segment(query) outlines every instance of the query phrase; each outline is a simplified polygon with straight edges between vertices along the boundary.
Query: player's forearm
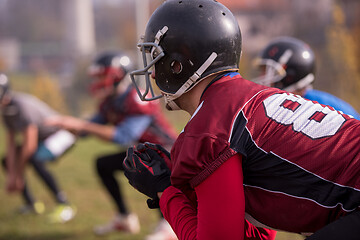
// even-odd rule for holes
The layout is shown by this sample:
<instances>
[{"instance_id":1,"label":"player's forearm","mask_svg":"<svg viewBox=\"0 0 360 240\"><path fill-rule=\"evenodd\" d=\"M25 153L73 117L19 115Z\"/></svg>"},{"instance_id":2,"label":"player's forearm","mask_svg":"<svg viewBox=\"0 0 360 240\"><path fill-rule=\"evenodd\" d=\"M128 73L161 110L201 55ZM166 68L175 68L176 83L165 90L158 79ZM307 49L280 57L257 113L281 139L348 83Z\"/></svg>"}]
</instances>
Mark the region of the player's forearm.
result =
<instances>
[{"instance_id":1,"label":"player's forearm","mask_svg":"<svg viewBox=\"0 0 360 240\"><path fill-rule=\"evenodd\" d=\"M95 123L88 121L84 121L81 131L82 132L83 132L94 135L104 140L108 141L112 141L113 138L115 133L115 128L112 126L103 125Z\"/></svg>"},{"instance_id":2,"label":"player's forearm","mask_svg":"<svg viewBox=\"0 0 360 240\"><path fill-rule=\"evenodd\" d=\"M217 239L236 239L240 240L244 239L244 222L245 202L243 188L241 155L235 155L226 161L207 178L195 188L197 199L197 209L195 209L189 199L179 190L173 187L167 188L162 194L160 200L160 207L165 217L169 222L180 239L195 239L200 240L204 239L208 240ZM272 238L252 236L246 239L272 239Z\"/></svg>"},{"instance_id":3,"label":"player's forearm","mask_svg":"<svg viewBox=\"0 0 360 240\"><path fill-rule=\"evenodd\" d=\"M197 231L196 233L197 225L197 212L195 208L191 204L187 197L179 190L174 187L170 186L162 193L160 201L160 207L165 219L169 222L177 236L178 236L179 240L197 239Z\"/></svg>"},{"instance_id":4,"label":"player's forearm","mask_svg":"<svg viewBox=\"0 0 360 240\"><path fill-rule=\"evenodd\" d=\"M26 143L22 146L21 153L19 157L19 162L23 164L27 162L35 152L37 147L37 142L35 143Z\"/></svg>"},{"instance_id":5,"label":"player's forearm","mask_svg":"<svg viewBox=\"0 0 360 240\"><path fill-rule=\"evenodd\" d=\"M10 154L9 152L6 156L6 166L7 172L9 176L11 175L15 175L17 171L16 168L15 158L15 154Z\"/></svg>"},{"instance_id":6,"label":"player's forearm","mask_svg":"<svg viewBox=\"0 0 360 240\"><path fill-rule=\"evenodd\" d=\"M16 159L16 146L14 137L13 133L8 133L7 135L7 139L6 144L7 142L6 155L6 160L5 158L6 163L7 171L9 175L12 175L16 173L16 167L15 163Z\"/></svg>"}]
</instances>

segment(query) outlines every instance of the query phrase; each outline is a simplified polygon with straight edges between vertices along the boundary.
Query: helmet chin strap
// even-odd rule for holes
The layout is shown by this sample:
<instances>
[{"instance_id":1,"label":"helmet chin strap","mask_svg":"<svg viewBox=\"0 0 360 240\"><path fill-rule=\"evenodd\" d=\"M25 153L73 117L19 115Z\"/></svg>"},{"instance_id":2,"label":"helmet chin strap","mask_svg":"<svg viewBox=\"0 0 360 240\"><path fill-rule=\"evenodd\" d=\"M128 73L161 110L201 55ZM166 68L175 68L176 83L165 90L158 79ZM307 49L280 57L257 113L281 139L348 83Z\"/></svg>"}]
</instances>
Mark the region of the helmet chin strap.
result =
<instances>
[{"instance_id":1,"label":"helmet chin strap","mask_svg":"<svg viewBox=\"0 0 360 240\"><path fill-rule=\"evenodd\" d=\"M176 99L171 100L170 97L171 96L167 96L165 95L164 97L166 105L167 110L173 111L177 110L181 110L181 108L173 101Z\"/></svg>"},{"instance_id":2,"label":"helmet chin strap","mask_svg":"<svg viewBox=\"0 0 360 240\"><path fill-rule=\"evenodd\" d=\"M212 52L210 56L208 58L199 68L185 83L181 86L175 94L169 94L165 93L164 95L166 106L168 110L181 110L181 108L173 101L178 98L185 93L189 91L199 83L201 81L197 81L209 66L213 63L217 56L216 52Z\"/></svg>"}]
</instances>

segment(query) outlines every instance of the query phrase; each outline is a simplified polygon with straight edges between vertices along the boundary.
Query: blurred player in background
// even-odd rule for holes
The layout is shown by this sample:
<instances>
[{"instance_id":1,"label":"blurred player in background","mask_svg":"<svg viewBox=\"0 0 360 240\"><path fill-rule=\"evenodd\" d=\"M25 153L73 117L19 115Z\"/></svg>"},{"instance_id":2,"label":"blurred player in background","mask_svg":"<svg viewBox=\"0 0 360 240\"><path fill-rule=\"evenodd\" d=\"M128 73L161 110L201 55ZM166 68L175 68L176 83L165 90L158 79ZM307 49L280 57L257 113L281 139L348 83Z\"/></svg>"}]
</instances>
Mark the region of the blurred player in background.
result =
<instances>
[{"instance_id":1,"label":"blurred player in background","mask_svg":"<svg viewBox=\"0 0 360 240\"><path fill-rule=\"evenodd\" d=\"M315 79L315 56L309 45L302 41L292 37L284 36L275 39L268 44L262 51L259 58L255 62L262 73L260 76L252 80L256 83L281 89L292 92L310 100L320 102L318 103L331 106L335 109L350 115L359 120L360 116L356 110L348 103L328 93L313 89L313 83Z\"/></svg>"},{"instance_id":2,"label":"blurred player in background","mask_svg":"<svg viewBox=\"0 0 360 240\"><path fill-rule=\"evenodd\" d=\"M59 187L54 177L46 168L46 163L54 161L63 155L74 143L76 139L74 135L67 131L54 127L46 126L43 121L49 117L59 114L37 98L28 94L11 91L8 78L4 74L0 74L0 102L1 112L6 131L6 154L3 160L3 165L7 173L6 182L6 189L8 193L21 192L26 204L20 209L20 213L27 213L31 212L39 214L44 212L45 206L33 196L25 179L25 169L28 164L32 165L35 172L45 184L53 195L57 203L55 210L49 216L51 222L66 222L70 220L75 216L76 210L74 206L70 205L64 193Z\"/></svg>"},{"instance_id":3,"label":"blurred player in background","mask_svg":"<svg viewBox=\"0 0 360 240\"><path fill-rule=\"evenodd\" d=\"M123 231L133 233L139 232L140 228L137 215L134 213L130 213L119 184L115 177L116 172L123 171L122 163L126 155L126 148L138 143L148 141L155 142L163 145L170 149L176 137L176 132L167 121L161 110L159 102L142 102L138 97L135 89L129 80L127 74L132 65L130 58L125 53L113 51L115 52L105 52L99 55L88 69L88 73L93 79L90 89L93 95L99 102L97 113L88 121L68 116L51 119L48 123L54 125L76 132L83 135L90 134L98 137L106 141L113 142L124 148L118 153L102 156L96 160L96 166L97 172L102 182L115 204L117 209L115 217L108 223L94 228L95 234L102 235L116 231ZM161 216L161 220L158 225L153 234L147 237L148 240L177 239L168 222Z\"/></svg>"}]
</instances>

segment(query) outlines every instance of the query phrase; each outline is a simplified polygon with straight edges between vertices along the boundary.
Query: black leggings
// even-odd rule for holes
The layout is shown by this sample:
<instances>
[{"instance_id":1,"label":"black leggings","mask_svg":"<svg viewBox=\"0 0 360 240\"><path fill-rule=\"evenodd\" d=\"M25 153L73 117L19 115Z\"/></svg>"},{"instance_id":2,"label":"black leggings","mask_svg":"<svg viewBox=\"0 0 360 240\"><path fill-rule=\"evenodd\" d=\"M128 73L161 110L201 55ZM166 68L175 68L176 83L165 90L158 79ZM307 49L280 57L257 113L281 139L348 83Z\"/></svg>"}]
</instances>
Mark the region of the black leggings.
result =
<instances>
[{"instance_id":1,"label":"black leggings","mask_svg":"<svg viewBox=\"0 0 360 240\"><path fill-rule=\"evenodd\" d=\"M64 193L60 191L60 190L56 181L52 174L46 169L45 164L44 162L38 161L32 158L30 158L28 164L32 165L35 171L35 172L39 177L45 184L53 195L56 202L61 203L67 203L66 197ZM35 197L34 199L33 195L29 189L28 185L25 179L24 188L22 194L24 200L26 204L30 204L32 205L35 201ZM2 164L4 168L6 172L6 161L5 156L2 160Z\"/></svg>"},{"instance_id":2,"label":"black leggings","mask_svg":"<svg viewBox=\"0 0 360 240\"><path fill-rule=\"evenodd\" d=\"M312 235L305 240L343 240L341 239L348 240L360 240L360 211L352 213L337 220L329 224Z\"/></svg>"},{"instance_id":3,"label":"black leggings","mask_svg":"<svg viewBox=\"0 0 360 240\"><path fill-rule=\"evenodd\" d=\"M119 213L124 214L128 214L128 210L125 203L122 195L120 186L115 176L115 172L124 170L122 163L126 156L126 152L122 152L114 154L99 157L96 161L96 169L101 181L105 187L112 198L116 206Z\"/></svg>"}]
</instances>

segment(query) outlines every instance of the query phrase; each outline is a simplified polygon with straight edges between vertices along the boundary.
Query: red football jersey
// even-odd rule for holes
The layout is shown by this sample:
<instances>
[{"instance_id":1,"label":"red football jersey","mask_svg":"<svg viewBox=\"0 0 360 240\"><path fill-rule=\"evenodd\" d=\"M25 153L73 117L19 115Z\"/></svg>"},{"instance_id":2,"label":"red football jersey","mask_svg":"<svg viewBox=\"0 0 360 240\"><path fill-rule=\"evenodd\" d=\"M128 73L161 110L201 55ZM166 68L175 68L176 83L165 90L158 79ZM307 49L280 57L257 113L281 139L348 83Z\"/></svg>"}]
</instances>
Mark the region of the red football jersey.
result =
<instances>
[{"instance_id":1,"label":"red football jersey","mask_svg":"<svg viewBox=\"0 0 360 240\"><path fill-rule=\"evenodd\" d=\"M133 116L139 116L143 115L150 116L152 120L150 125L143 134L139 140L139 142L150 142L165 145L172 145L172 144L176 138L177 134L174 128L170 125L162 111L159 101L142 101L140 100L134 87L129 87L125 92L119 95L108 97L100 104L98 113L105 119L107 123L114 125L121 123L125 118Z\"/></svg>"},{"instance_id":2,"label":"red football jersey","mask_svg":"<svg viewBox=\"0 0 360 240\"><path fill-rule=\"evenodd\" d=\"M172 184L183 191L194 202L193 188L197 186L218 168L222 163L235 154L241 154L243 158L243 168L246 214L250 222L288 231L302 233L315 231L345 214L358 210L360 203L360 122L331 108L278 89L265 87L243 79L238 73L231 73L212 83L204 92L198 108L176 141L172 149Z\"/></svg>"}]
</instances>

